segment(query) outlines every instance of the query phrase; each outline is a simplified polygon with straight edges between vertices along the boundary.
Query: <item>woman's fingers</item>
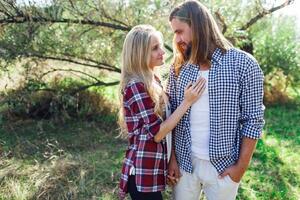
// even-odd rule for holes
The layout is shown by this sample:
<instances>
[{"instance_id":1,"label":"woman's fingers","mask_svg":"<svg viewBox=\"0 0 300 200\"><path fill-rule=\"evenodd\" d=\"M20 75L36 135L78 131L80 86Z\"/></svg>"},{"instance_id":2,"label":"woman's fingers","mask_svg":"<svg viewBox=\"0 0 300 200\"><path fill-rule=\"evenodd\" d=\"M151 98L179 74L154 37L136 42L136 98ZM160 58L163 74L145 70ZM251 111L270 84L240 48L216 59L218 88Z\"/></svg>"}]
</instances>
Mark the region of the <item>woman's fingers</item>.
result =
<instances>
[{"instance_id":1,"label":"woman's fingers","mask_svg":"<svg viewBox=\"0 0 300 200\"><path fill-rule=\"evenodd\" d=\"M198 79L197 79L193 85L193 88L196 88L197 86L198 85L204 80L206 79L200 78Z\"/></svg>"},{"instance_id":2,"label":"woman's fingers","mask_svg":"<svg viewBox=\"0 0 300 200\"><path fill-rule=\"evenodd\" d=\"M193 85L191 81L190 81L185 88L185 92L187 90Z\"/></svg>"},{"instance_id":3,"label":"woman's fingers","mask_svg":"<svg viewBox=\"0 0 300 200\"><path fill-rule=\"evenodd\" d=\"M205 81L206 82L205 80L201 82L201 85L200 83L196 89L197 93L201 95L204 91L206 87Z\"/></svg>"},{"instance_id":4,"label":"woman's fingers","mask_svg":"<svg viewBox=\"0 0 300 200\"><path fill-rule=\"evenodd\" d=\"M196 83L198 83L194 86L193 90L194 88L194 90L197 94L204 91L205 87L206 80L203 78L199 78L201 79L198 79Z\"/></svg>"},{"instance_id":5,"label":"woman's fingers","mask_svg":"<svg viewBox=\"0 0 300 200\"><path fill-rule=\"evenodd\" d=\"M192 82L189 82L185 88L185 94L186 98L187 98L194 102L194 101L198 99L204 91L205 89L206 81L203 77L198 79L197 80L193 85Z\"/></svg>"}]
</instances>

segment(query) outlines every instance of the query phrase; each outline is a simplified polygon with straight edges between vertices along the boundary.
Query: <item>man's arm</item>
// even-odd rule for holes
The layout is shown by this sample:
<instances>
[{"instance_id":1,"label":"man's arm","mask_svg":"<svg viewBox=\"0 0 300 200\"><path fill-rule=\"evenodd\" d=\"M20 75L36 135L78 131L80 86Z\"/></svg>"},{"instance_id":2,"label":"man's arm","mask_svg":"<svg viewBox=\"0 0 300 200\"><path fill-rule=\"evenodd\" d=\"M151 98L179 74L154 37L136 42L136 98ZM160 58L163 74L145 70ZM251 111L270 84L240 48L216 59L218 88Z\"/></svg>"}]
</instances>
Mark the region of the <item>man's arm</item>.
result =
<instances>
[{"instance_id":1,"label":"man's arm","mask_svg":"<svg viewBox=\"0 0 300 200\"><path fill-rule=\"evenodd\" d=\"M240 152L240 156L238 160L237 165L241 170L245 172L249 165L252 158L252 156L255 150L256 146L258 140L252 139L245 137L243 137L242 140L241 148Z\"/></svg>"},{"instance_id":2,"label":"man's arm","mask_svg":"<svg viewBox=\"0 0 300 200\"><path fill-rule=\"evenodd\" d=\"M250 163L251 159L256 147L257 141L258 140L254 139L248 138L244 136L242 139L241 149L240 152L240 156L236 164L231 166L224 171L220 176L220 178L222 178L228 175L229 175L231 179L235 182L240 182L240 181L247 169Z\"/></svg>"},{"instance_id":3,"label":"man's arm","mask_svg":"<svg viewBox=\"0 0 300 200\"><path fill-rule=\"evenodd\" d=\"M221 178L227 175L229 175L234 182L239 182L244 174L249 165L258 140L261 136L262 130L264 123L263 115L264 111L263 100L263 79L264 79L262 71L257 63L254 58L250 56L246 58L246 66L245 64L241 85L240 104L241 116L240 121L242 128L239 133L242 135L242 140L240 150L239 158L235 164L227 168L220 176Z\"/></svg>"}]
</instances>

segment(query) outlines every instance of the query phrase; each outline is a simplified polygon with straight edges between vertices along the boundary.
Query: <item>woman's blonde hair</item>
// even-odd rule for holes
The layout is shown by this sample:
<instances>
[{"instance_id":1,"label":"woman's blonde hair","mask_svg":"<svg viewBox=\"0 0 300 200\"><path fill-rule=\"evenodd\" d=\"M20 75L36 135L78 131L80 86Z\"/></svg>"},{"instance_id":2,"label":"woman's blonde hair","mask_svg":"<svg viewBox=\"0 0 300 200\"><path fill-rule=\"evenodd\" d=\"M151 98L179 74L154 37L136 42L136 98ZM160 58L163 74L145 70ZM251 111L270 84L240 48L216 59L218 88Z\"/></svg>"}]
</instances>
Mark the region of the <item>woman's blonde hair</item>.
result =
<instances>
[{"instance_id":1,"label":"woman's blonde hair","mask_svg":"<svg viewBox=\"0 0 300 200\"><path fill-rule=\"evenodd\" d=\"M121 130L121 135L126 135L127 131L127 127L125 123L124 114L123 98L123 94L124 90L130 81L134 80L143 83L146 91L149 95L155 104L154 111L158 116L163 117L162 109L161 94L162 91L160 91L153 89L154 74L153 70L149 67L151 56L151 37L157 36L162 43L162 34L150 25L138 25L133 27L126 36L123 46L122 53L121 78L120 81L120 101L119 123Z\"/></svg>"},{"instance_id":2,"label":"woman's blonde hair","mask_svg":"<svg viewBox=\"0 0 300 200\"><path fill-rule=\"evenodd\" d=\"M221 48L222 52L226 52L232 45L224 36L219 29L218 25L209 11L204 5L199 2L192 0L185 2L174 8L171 12L169 16L169 20L170 22L175 18L189 25L191 29L192 33L191 45L191 54L187 57L182 50L175 41L175 37L173 41L173 45L175 50L174 57L174 62L176 74L178 74L182 65L186 62L189 62L193 64L210 63L213 52L216 47Z\"/></svg>"}]
</instances>

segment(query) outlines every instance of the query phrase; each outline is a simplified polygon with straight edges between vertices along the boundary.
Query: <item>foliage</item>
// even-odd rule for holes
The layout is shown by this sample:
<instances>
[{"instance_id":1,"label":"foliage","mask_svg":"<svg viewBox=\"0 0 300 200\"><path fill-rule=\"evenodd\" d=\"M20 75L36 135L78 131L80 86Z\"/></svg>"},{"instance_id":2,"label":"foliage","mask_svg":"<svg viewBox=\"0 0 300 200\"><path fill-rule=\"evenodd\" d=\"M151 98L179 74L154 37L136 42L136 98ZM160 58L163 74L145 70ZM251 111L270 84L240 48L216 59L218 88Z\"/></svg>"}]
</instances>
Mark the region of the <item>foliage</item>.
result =
<instances>
[{"instance_id":1,"label":"foliage","mask_svg":"<svg viewBox=\"0 0 300 200\"><path fill-rule=\"evenodd\" d=\"M107 115L112 112L116 112L114 104L108 101L102 94L95 91L86 90L75 93L72 92L74 88L79 87L84 84L73 79L68 78L64 79L57 79L53 82L47 84L33 80L29 80L22 86L16 89L6 92L3 96L2 105L5 105L6 109L2 111L7 118L26 118L43 119L56 118L60 119L76 118L88 120L95 119L99 116L103 115ZM51 89L46 88L50 86Z\"/></svg>"},{"instance_id":2,"label":"foliage","mask_svg":"<svg viewBox=\"0 0 300 200\"><path fill-rule=\"evenodd\" d=\"M118 84L120 72L120 55L124 38L128 30L135 25L142 23L151 24L163 33L165 40L165 47L170 50L167 54L167 67L171 62L172 55L171 50L173 33L169 30L168 15L171 9L181 1L168 1L164 0L148 1L143 0L127 1L77 1L73 0L65 1L59 0L43 6L35 4L28 5L18 4L8 1L1 4L0 11L4 11L0 15L0 69L1 73L9 73L11 68L16 69L19 64L24 68L25 73L20 75L27 81L42 82L47 89L53 90L51 83L55 74L60 73L65 79L74 78L74 73L81 84L83 90L88 89L93 86L109 86ZM266 1L247 1L233 0L225 3L221 0L212 1L204 0L203 2L211 11L217 20L224 33L236 46L253 54L261 65L266 77L265 86L266 102L275 103L284 103L290 101L286 91L290 87L296 88L299 84L300 77L299 66L299 44L293 21L268 15L269 11L271 14L274 10L266 10ZM76 100L77 97L63 97L62 93L58 99ZM78 85L74 84L71 88L75 89ZM45 92L50 97L52 92ZM286 5L293 2L288 0ZM27 93L18 92L19 95ZM10 10L9 14L4 10ZM280 79L285 81L275 81ZM19 108L25 110L29 108Z\"/></svg>"},{"instance_id":3,"label":"foliage","mask_svg":"<svg viewBox=\"0 0 300 200\"><path fill-rule=\"evenodd\" d=\"M291 87L295 89L300 85L300 51L299 53L300 46L297 37L297 33L294 27L296 27L295 21L291 18L285 17L278 18L271 20L274 22L264 21L253 28L252 33L254 48L254 56L258 59L266 77L265 86L266 99L270 102L286 103L288 98L287 94L287 88ZM262 25L266 28L261 29Z\"/></svg>"}]
</instances>

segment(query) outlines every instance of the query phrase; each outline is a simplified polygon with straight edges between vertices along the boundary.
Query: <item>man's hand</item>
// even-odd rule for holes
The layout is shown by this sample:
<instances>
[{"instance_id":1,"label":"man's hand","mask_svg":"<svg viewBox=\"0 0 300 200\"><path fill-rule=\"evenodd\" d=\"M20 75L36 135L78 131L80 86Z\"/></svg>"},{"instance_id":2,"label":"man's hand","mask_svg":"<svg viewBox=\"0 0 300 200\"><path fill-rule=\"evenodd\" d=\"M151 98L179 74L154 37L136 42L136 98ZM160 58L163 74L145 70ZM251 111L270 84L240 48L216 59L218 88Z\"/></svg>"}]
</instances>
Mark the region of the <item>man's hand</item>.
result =
<instances>
[{"instance_id":1,"label":"man's hand","mask_svg":"<svg viewBox=\"0 0 300 200\"><path fill-rule=\"evenodd\" d=\"M219 174L219 178L223 178L228 175L229 175L232 180L237 183L239 183L243 176L245 172L247 167L243 167L238 165L239 164L236 164L231 166L226 169L225 170L220 176Z\"/></svg>"},{"instance_id":2,"label":"man's hand","mask_svg":"<svg viewBox=\"0 0 300 200\"><path fill-rule=\"evenodd\" d=\"M229 167L218 177L223 178L227 175L229 175L231 179L235 182L240 182L240 181L248 167L249 164L256 146L257 140L248 138L243 136L242 141L240 153L240 156L236 164L233 165Z\"/></svg>"},{"instance_id":3,"label":"man's hand","mask_svg":"<svg viewBox=\"0 0 300 200\"><path fill-rule=\"evenodd\" d=\"M179 180L180 176L181 176L180 172L176 159L175 155L171 155L171 158L168 165L168 176L167 181L168 185L172 186L176 185Z\"/></svg>"}]
</instances>

